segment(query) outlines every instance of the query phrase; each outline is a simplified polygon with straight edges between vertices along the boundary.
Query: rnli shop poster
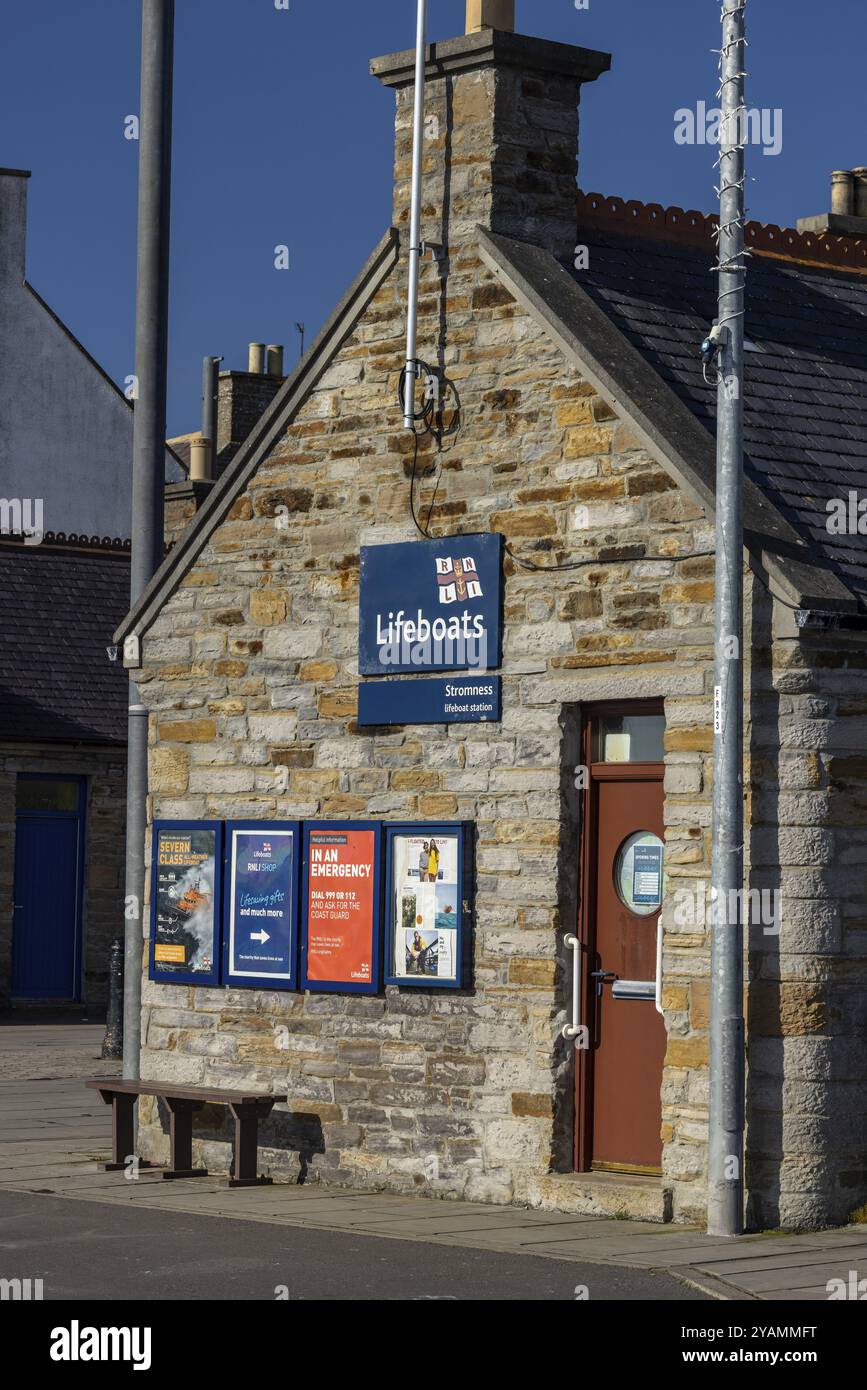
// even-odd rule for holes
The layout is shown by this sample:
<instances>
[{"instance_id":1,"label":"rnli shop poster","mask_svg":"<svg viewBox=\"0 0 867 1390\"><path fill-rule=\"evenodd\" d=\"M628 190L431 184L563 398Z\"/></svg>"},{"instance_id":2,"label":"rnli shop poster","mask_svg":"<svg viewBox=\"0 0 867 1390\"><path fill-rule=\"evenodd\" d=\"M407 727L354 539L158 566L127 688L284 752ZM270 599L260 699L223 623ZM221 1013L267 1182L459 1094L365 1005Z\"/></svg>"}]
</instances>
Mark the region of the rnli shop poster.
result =
<instances>
[{"instance_id":1,"label":"rnli shop poster","mask_svg":"<svg viewBox=\"0 0 867 1390\"><path fill-rule=\"evenodd\" d=\"M386 876L388 899L388 913L386 983L424 987L457 988L462 984L464 851L465 829L462 825L417 825L388 827Z\"/></svg>"},{"instance_id":2,"label":"rnli shop poster","mask_svg":"<svg viewBox=\"0 0 867 1390\"><path fill-rule=\"evenodd\" d=\"M161 982L210 986L218 984L220 969L220 888L223 828L220 822L156 822L153 826L151 900L150 978Z\"/></svg>"},{"instance_id":3,"label":"rnli shop poster","mask_svg":"<svg viewBox=\"0 0 867 1390\"><path fill-rule=\"evenodd\" d=\"M381 825L369 822L321 822L304 827L302 958L302 987L314 991L377 993L380 987L381 888L380 883Z\"/></svg>"},{"instance_id":4,"label":"rnli shop poster","mask_svg":"<svg viewBox=\"0 0 867 1390\"><path fill-rule=\"evenodd\" d=\"M296 926L300 861L300 825L296 823L232 822L226 826L226 885L223 982L232 986L294 990L297 984Z\"/></svg>"}]
</instances>

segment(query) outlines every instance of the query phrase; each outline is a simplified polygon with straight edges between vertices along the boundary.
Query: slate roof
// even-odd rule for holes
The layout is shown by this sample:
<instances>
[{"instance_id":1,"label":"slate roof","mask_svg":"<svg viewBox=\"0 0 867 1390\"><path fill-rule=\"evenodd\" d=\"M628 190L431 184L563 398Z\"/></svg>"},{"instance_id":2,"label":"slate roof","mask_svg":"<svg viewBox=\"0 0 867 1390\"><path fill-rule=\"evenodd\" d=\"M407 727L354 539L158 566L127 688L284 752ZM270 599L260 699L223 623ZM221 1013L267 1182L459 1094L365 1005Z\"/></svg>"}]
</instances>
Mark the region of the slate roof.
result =
<instances>
[{"instance_id":1,"label":"slate roof","mask_svg":"<svg viewBox=\"0 0 867 1390\"><path fill-rule=\"evenodd\" d=\"M787 262L755 255L748 263L745 335L754 348L745 354L745 469L825 565L867 606L867 537L832 534L826 528L828 500L854 491L867 498L867 275ZM606 228L585 227L579 237L589 250L589 269L571 272L577 282L710 432L715 433L716 389L704 383L698 348L717 315L717 283L711 250L652 237L619 237Z\"/></svg>"},{"instance_id":2,"label":"slate roof","mask_svg":"<svg viewBox=\"0 0 867 1390\"><path fill-rule=\"evenodd\" d=\"M777 596L799 607L859 620L867 604L867 549L861 537L831 536L826 528L826 501L852 490L867 494L867 241L824 237L748 222L747 241L757 251L750 265L747 334L761 351L748 354L746 415L745 546L752 562L783 587ZM480 258L528 310L617 412L627 417L655 459L713 516L715 485L715 389L703 382L698 349L717 313L710 217L579 193L578 237L590 250L590 270L577 271L537 245L478 228ZM399 257L399 233L390 228L306 354L221 477L206 501L115 633L115 641L146 632L247 483L312 390ZM601 209L604 226L585 221L587 209Z\"/></svg>"},{"instance_id":3,"label":"slate roof","mask_svg":"<svg viewBox=\"0 0 867 1390\"><path fill-rule=\"evenodd\" d=\"M128 680L121 662L110 663L105 649L129 605L129 559L99 552L92 554L0 543L0 741L126 743Z\"/></svg>"}]
</instances>

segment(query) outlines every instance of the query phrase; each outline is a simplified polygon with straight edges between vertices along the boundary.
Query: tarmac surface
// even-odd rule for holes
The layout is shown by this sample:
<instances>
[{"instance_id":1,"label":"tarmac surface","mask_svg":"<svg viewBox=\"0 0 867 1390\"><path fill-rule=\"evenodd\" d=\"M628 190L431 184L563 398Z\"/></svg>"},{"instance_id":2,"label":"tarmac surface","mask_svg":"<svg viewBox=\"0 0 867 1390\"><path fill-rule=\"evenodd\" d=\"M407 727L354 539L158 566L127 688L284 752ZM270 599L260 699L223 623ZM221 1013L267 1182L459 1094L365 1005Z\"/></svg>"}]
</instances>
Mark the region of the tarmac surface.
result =
<instances>
[{"instance_id":1,"label":"tarmac surface","mask_svg":"<svg viewBox=\"0 0 867 1390\"><path fill-rule=\"evenodd\" d=\"M44 1278L46 1299L67 1297L114 1299L274 1299L277 1286L288 1299L517 1299L694 1300L829 1301L830 1280L856 1287L867 1275L867 1225L804 1233L770 1232L729 1239L710 1238L701 1228L340 1188L314 1183L228 1189L220 1174L165 1183L159 1169L142 1169L132 1178L100 1168L110 1151L110 1109L82 1083L85 1076L118 1074L117 1064L98 1061L101 1025L43 1022L0 1026L0 1278Z\"/></svg>"},{"instance_id":2,"label":"tarmac surface","mask_svg":"<svg viewBox=\"0 0 867 1390\"><path fill-rule=\"evenodd\" d=\"M358 1233L276 1225L132 1207L110 1211L100 1203L0 1191L0 1273L5 1277L42 1278L44 1300L276 1300L476 1301L627 1300L695 1300L707 1297L667 1274L406 1241L399 1243Z\"/></svg>"}]
</instances>

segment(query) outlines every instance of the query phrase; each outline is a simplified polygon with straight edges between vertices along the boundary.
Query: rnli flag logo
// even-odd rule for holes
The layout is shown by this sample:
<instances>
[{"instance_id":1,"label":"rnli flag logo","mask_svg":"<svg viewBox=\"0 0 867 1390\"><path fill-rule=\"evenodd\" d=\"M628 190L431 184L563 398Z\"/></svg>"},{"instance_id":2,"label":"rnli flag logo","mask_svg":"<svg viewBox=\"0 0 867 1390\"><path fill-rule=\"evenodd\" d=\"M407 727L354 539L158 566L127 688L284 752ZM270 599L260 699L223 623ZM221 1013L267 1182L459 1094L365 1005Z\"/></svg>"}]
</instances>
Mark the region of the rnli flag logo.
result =
<instances>
[{"instance_id":1,"label":"rnli flag logo","mask_svg":"<svg viewBox=\"0 0 867 1390\"><path fill-rule=\"evenodd\" d=\"M267 841L263 841L262 850L263 848L263 853L270 854L272 851L271 843Z\"/></svg>"},{"instance_id":2,"label":"rnli flag logo","mask_svg":"<svg viewBox=\"0 0 867 1390\"><path fill-rule=\"evenodd\" d=\"M483 593L475 561L472 557L456 558L445 557L435 559L440 604L449 604L482 597Z\"/></svg>"}]
</instances>

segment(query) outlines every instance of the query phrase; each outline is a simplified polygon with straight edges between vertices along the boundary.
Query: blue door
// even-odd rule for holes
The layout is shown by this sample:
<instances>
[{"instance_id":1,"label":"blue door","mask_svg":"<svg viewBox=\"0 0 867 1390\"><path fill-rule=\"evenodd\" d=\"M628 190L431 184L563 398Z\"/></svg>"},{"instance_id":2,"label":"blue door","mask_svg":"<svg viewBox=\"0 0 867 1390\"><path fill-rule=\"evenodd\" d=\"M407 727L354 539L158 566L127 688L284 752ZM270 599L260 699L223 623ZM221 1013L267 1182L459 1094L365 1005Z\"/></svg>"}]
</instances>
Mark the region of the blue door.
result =
<instances>
[{"instance_id":1,"label":"blue door","mask_svg":"<svg viewBox=\"0 0 867 1390\"><path fill-rule=\"evenodd\" d=\"M19 775L17 789L12 967L12 998L20 1000L75 1000L79 996L84 834L84 779Z\"/></svg>"}]
</instances>

